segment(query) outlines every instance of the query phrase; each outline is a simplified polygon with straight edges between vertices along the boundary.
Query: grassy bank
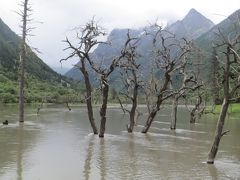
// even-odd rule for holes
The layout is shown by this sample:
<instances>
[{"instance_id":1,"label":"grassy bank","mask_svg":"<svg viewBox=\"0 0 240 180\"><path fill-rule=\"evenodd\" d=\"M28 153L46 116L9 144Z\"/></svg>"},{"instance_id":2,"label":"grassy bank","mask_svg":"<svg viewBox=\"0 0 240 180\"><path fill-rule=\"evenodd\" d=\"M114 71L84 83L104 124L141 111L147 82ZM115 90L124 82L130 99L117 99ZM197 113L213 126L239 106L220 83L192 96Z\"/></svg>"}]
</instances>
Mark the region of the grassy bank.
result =
<instances>
[{"instance_id":1,"label":"grassy bank","mask_svg":"<svg viewBox=\"0 0 240 180\"><path fill-rule=\"evenodd\" d=\"M231 103L228 109L228 112L231 113L240 113L240 103L233 103L232 105ZM218 114L220 113L221 109L221 105L218 105L214 108L213 113ZM213 108L209 106L208 108L207 106L207 111L209 111Z\"/></svg>"}]
</instances>

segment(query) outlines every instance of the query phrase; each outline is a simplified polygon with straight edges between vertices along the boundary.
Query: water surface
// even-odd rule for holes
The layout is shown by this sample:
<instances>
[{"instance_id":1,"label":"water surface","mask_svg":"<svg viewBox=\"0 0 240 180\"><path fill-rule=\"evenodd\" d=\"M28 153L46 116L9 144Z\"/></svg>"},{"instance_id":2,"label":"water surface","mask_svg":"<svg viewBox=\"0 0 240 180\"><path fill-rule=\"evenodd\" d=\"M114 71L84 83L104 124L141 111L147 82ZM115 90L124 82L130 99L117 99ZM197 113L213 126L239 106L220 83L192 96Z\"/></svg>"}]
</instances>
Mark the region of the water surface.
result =
<instances>
[{"instance_id":1,"label":"water surface","mask_svg":"<svg viewBox=\"0 0 240 180\"><path fill-rule=\"evenodd\" d=\"M47 180L112 179L240 179L240 120L236 115L226 120L225 129L229 129L230 133L222 139L220 148L214 165L209 165L205 163L208 152L213 138L217 117L215 116L205 116L198 122L194 125L189 125L189 115L183 107L179 109L179 119L176 132L169 130L169 122L170 108L165 108L159 113L148 134L140 134L146 115L141 116L134 133L129 135L126 131L126 126L129 117L123 114L121 110L117 108L110 108L108 112L107 119L106 134L104 139L100 139L91 133L91 128L87 119L86 108L74 106L70 112L64 106L46 106L40 111L40 115L36 115L36 107L28 107L26 113L26 120L24 124L17 123L17 106L12 106L1 106L0 115L0 121L7 119L11 122L8 126L0 126L0 180ZM97 124L99 125L98 106L95 109L95 116ZM140 110L145 113L145 107Z\"/></svg>"}]
</instances>

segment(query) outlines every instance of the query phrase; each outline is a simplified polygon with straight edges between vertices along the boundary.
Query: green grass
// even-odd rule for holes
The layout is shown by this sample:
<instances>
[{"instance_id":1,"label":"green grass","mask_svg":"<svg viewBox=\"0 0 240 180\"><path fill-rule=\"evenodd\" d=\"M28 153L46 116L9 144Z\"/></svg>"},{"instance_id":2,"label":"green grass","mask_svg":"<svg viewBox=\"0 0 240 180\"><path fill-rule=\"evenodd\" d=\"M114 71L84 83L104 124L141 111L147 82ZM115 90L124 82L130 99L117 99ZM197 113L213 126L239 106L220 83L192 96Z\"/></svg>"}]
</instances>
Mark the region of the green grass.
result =
<instances>
[{"instance_id":1,"label":"green grass","mask_svg":"<svg viewBox=\"0 0 240 180\"><path fill-rule=\"evenodd\" d=\"M229 108L229 112L232 113L240 113L240 103L237 104L237 103L233 104L230 104Z\"/></svg>"},{"instance_id":2,"label":"green grass","mask_svg":"<svg viewBox=\"0 0 240 180\"><path fill-rule=\"evenodd\" d=\"M229 113L240 113L240 103L232 103L234 104L230 104L228 110ZM221 110L221 105L217 105L214 110L213 112L217 114L219 114ZM208 106L210 107L207 107L207 110L210 111L212 107Z\"/></svg>"}]
</instances>

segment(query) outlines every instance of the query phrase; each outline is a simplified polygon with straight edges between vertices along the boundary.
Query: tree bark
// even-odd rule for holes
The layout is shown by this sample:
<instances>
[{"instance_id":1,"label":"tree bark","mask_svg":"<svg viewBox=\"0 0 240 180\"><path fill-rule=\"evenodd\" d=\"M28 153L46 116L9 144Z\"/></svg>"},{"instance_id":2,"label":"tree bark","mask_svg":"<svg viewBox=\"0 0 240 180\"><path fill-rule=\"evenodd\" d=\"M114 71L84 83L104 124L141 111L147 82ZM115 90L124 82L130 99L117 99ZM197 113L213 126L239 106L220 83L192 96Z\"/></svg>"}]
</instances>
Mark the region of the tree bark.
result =
<instances>
[{"instance_id":1,"label":"tree bark","mask_svg":"<svg viewBox=\"0 0 240 180\"><path fill-rule=\"evenodd\" d=\"M137 95L138 93L137 90L138 92L138 88L139 87L135 86L133 94L132 103L132 107L130 113L130 123L127 127L128 132L131 133L133 132L133 130L135 122L135 117L137 105Z\"/></svg>"},{"instance_id":2,"label":"tree bark","mask_svg":"<svg viewBox=\"0 0 240 180\"><path fill-rule=\"evenodd\" d=\"M147 133L155 117L157 113L157 112L156 108L155 110L152 110L149 115L144 127L143 126L142 133Z\"/></svg>"},{"instance_id":3,"label":"tree bark","mask_svg":"<svg viewBox=\"0 0 240 180\"><path fill-rule=\"evenodd\" d=\"M190 123L195 123L196 121L196 119L198 115L198 109L199 109L202 102L202 98L201 95L199 95L197 101L197 102L192 110L191 109L190 116Z\"/></svg>"},{"instance_id":4,"label":"tree bark","mask_svg":"<svg viewBox=\"0 0 240 180\"><path fill-rule=\"evenodd\" d=\"M214 160L218 151L219 144L222 136L223 135L222 133L226 116L228 111L230 95L229 90L229 83L230 65L230 49L229 47L227 48L226 59L224 75L224 100L222 106L221 113L220 113L218 121L217 126L215 133L214 141L212 145L211 149L208 155L208 158L207 163L209 164L213 164L214 162Z\"/></svg>"},{"instance_id":5,"label":"tree bark","mask_svg":"<svg viewBox=\"0 0 240 180\"><path fill-rule=\"evenodd\" d=\"M86 89L86 95L87 93L86 101L88 113L89 120L94 134L98 134L98 132L95 122L93 114L92 99L92 89L91 84L90 82L88 73L85 68L85 64L84 64L83 60L81 60L82 62L82 67L80 69L84 77Z\"/></svg>"},{"instance_id":6,"label":"tree bark","mask_svg":"<svg viewBox=\"0 0 240 180\"><path fill-rule=\"evenodd\" d=\"M100 125L100 130L99 137L101 138L105 137L104 136L105 131L106 119L107 103L108 99L109 86L107 82L107 79L103 78L104 79L101 79L103 85L102 90L103 101L102 104L100 111L101 120Z\"/></svg>"},{"instance_id":7,"label":"tree bark","mask_svg":"<svg viewBox=\"0 0 240 180\"><path fill-rule=\"evenodd\" d=\"M177 116L178 102L178 98L176 97L174 97L173 101L172 104L173 102L172 106L171 121L170 129L171 129L175 130L176 128Z\"/></svg>"},{"instance_id":8,"label":"tree bark","mask_svg":"<svg viewBox=\"0 0 240 180\"><path fill-rule=\"evenodd\" d=\"M23 4L24 10L23 9L22 20L23 23L22 28L22 41L21 45L20 60L20 72L19 89L19 122L24 122L24 110L25 92L25 70L26 52L26 44L27 26L27 22L28 4L28 0L25 0Z\"/></svg>"},{"instance_id":9,"label":"tree bark","mask_svg":"<svg viewBox=\"0 0 240 180\"><path fill-rule=\"evenodd\" d=\"M195 114L196 110L195 108L191 111L190 116L190 123L193 124L196 122L196 112Z\"/></svg>"},{"instance_id":10,"label":"tree bark","mask_svg":"<svg viewBox=\"0 0 240 180\"><path fill-rule=\"evenodd\" d=\"M174 64L171 64L171 66L168 71L165 72L165 80L163 86L160 91L159 95L157 97L157 101L155 106L157 107L153 108L149 114L148 118L145 124L145 125L142 130L142 133L147 133L157 113L160 109L160 107L164 99L163 97L163 93L168 87L169 83L171 79L170 75L169 74L173 69ZM170 95L169 98L171 97Z\"/></svg>"},{"instance_id":11,"label":"tree bark","mask_svg":"<svg viewBox=\"0 0 240 180\"><path fill-rule=\"evenodd\" d=\"M208 158L207 163L209 164L213 164L214 162L214 160L218 151L219 144L222 136L222 132L223 130L224 124L228 109L229 104L228 100L224 99L223 105L222 106L221 113L219 117L216 130L213 144L210 151L208 155Z\"/></svg>"}]
</instances>

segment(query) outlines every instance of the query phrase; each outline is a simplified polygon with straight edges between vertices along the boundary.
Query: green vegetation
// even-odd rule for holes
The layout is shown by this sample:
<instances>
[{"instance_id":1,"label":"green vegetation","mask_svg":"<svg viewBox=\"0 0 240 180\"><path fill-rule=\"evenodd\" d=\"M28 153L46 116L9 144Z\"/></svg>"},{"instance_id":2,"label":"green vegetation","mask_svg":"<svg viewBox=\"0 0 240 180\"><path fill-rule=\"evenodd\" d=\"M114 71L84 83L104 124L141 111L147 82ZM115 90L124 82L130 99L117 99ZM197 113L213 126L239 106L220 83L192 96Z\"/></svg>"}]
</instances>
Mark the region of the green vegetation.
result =
<instances>
[{"instance_id":1,"label":"green vegetation","mask_svg":"<svg viewBox=\"0 0 240 180\"><path fill-rule=\"evenodd\" d=\"M228 109L228 113L235 113L233 114L238 113L240 113L240 103L233 103L232 105L231 103ZM216 105L214 108L213 113L215 114L219 114L221 110L222 105L221 107L221 105ZM208 106L206 109L206 111L211 111L212 107Z\"/></svg>"},{"instance_id":2,"label":"green vegetation","mask_svg":"<svg viewBox=\"0 0 240 180\"><path fill-rule=\"evenodd\" d=\"M70 79L60 75L54 71L48 66L33 52L28 47L27 51L26 72L26 103L43 102L41 101L48 102L62 103L65 102L77 102L81 101L82 86L78 83ZM18 77L19 69L19 48L21 39L0 19L0 103L18 103L19 89Z\"/></svg>"},{"instance_id":3,"label":"green vegetation","mask_svg":"<svg viewBox=\"0 0 240 180\"><path fill-rule=\"evenodd\" d=\"M26 93L26 102L28 103L43 102L41 101L52 103L76 102L81 102L82 98L81 92L83 91L81 86L77 83L70 80L70 84L62 80L62 83L56 82L48 83L50 82L44 81L39 81L38 79L32 78L28 78L27 88ZM17 81L14 81L10 80L6 77L4 75L0 74L0 102L5 103L17 103L18 101L18 85Z\"/></svg>"}]
</instances>

